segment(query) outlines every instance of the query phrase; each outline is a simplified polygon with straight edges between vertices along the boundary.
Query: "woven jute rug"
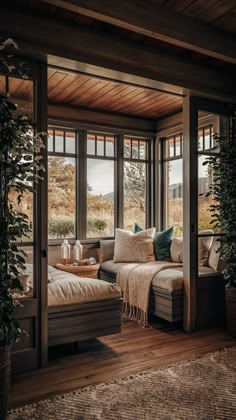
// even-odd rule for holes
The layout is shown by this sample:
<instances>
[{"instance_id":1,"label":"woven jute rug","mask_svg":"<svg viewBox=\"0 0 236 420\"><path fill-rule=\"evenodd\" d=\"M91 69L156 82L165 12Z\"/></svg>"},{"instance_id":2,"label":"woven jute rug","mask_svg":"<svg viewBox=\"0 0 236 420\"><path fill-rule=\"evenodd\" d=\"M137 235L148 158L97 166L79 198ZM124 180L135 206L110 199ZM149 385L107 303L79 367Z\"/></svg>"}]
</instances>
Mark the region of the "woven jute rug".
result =
<instances>
[{"instance_id":1,"label":"woven jute rug","mask_svg":"<svg viewBox=\"0 0 236 420\"><path fill-rule=\"evenodd\" d=\"M211 354L154 371L147 372L112 382L84 388L43 401L25 406L23 408L11 411L9 420L21 419L66 420L90 420L94 419L115 420L163 420L189 420L193 419L204 420L236 419L236 346Z\"/></svg>"}]
</instances>

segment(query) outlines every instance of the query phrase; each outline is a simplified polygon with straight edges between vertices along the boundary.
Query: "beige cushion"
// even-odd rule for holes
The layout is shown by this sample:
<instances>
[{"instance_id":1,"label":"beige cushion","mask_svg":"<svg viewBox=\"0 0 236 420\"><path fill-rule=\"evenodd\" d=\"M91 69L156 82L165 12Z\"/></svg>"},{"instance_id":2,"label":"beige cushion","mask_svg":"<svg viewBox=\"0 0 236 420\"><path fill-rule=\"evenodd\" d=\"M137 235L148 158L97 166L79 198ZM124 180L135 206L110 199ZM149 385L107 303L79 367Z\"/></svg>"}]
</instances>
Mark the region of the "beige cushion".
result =
<instances>
[{"instance_id":1,"label":"beige cushion","mask_svg":"<svg viewBox=\"0 0 236 420\"><path fill-rule=\"evenodd\" d=\"M183 260L183 239L174 237L172 240L170 250L171 260L176 263L181 262L182 264Z\"/></svg>"},{"instance_id":2,"label":"beige cushion","mask_svg":"<svg viewBox=\"0 0 236 420\"><path fill-rule=\"evenodd\" d=\"M124 230L120 229L116 229L115 239L114 262L147 262L154 261L153 244L153 239L155 232L155 228L151 228L146 230L139 232L135 234L131 232Z\"/></svg>"},{"instance_id":3,"label":"beige cushion","mask_svg":"<svg viewBox=\"0 0 236 420\"><path fill-rule=\"evenodd\" d=\"M220 245L219 239L220 238L214 237L210 251L208 260L208 264L213 270L217 271L218 269L219 262L220 258L220 253L218 252L217 251Z\"/></svg>"},{"instance_id":4,"label":"beige cushion","mask_svg":"<svg viewBox=\"0 0 236 420\"><path fill-rule=\"evenodd\" d=\"M54 306L69 305L90 302L120 298L121 294L119 286L116 284L112 284L98 279L80 278L70 273L64 272L60 270L53 269L49 271L54 282L48 284L48 306Z\"/></svg>"},{"instance_id":5,"label":"beige cushion","mask_svg":"<svg viewBox=\"0 0 236 420\"><path fill-rule=\"evenodd\" d=\"M115 240L101 240L100 243L100 247L98 251L99 261L101 263L106 262L104 261L112 260L114 255Z\"/></svg>"},{"instance_id":6,"label":"beige cushion","mask_svg":"<svg viewBox=\"0 0 236 420\"><path fill-rule=\"evenodd\" d=\"M200 237L198 241L198 265L203 266L207 266L208 264L209 253L210 251L213 239L213 236L208 236L206 237ZM170 249L171 259L174 262L183 262L183 238L173 238ZM215 232L212 230L206 230L199 232L199 234L212 234Z\"/></svg>"}]
</instances>

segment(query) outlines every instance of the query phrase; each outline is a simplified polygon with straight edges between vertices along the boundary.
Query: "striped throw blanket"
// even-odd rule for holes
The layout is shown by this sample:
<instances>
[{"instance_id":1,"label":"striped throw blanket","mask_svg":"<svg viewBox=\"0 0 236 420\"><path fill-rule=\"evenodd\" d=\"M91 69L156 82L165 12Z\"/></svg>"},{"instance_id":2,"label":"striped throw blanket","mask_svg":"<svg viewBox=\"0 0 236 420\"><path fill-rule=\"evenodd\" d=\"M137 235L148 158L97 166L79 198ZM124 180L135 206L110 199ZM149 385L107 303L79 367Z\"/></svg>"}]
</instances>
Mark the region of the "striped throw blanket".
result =
<instances>
[{"instance_id":1,"label":"striped throw blanket","mask_svg":"<svg viewBox=\"0 0 236 420\"><path fill-rule=\"evenodd\" d=\"M130 319L135 320L143 326L148 326L148 312L150 292L152 282L156 274L165 269L183 266L181 264L163 261L154 261L147 263L131 263L122 267L119 271L116 280L120 287L123 294L123 314Z\"/></svg>"}]
</instances>

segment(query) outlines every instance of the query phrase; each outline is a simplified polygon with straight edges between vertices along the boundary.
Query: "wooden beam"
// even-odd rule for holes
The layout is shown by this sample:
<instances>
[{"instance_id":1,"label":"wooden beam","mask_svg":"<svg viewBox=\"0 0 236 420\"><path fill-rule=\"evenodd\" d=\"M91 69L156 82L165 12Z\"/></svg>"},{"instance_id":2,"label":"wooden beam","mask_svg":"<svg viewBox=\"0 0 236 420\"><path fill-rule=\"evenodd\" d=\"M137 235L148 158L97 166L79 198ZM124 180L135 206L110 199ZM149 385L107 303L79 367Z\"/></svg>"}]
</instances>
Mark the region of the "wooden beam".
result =
<instances>
[{"instance_id":1,"label":"wooden beam","mask_svg":"<svg viewBox=\"0 0 236 420\"><path fill-rule=\"evenodd\" d=\"M0 21L1 33L6 36L11 36L18 42L21 50L33 54L49 54L119 71L140 76L191 89L195 89L199 92L213 94L217 92L223 97L232 101L236 94L234 85L229 74L209 67L182 60L173 56L164 54L140 44L122 39L106 33L95 31L90 28L80 26L76 24L56 21L52 18L41 17L34 14L13 12L0 7Z\"/></svg>"},{"instance_id":2,"label":"wooden beam","mask_svg":"<svg viewBox=\"0 0 236 420\"><path fill-rule=\"evenodd\" d=\"M111 113L104 111L97 111L75 106L63 105L53 103L49 103L48 108L48 118L52 121L56 122L57 121L66 126L68 122L77 127L85 128L91 126L101 130L110 129L117 132L120 130L125 131L128 133L139 133L145 135L153 135L155 131L155 121L153 120Z\"/></svg>"},{"instance_id":3,"label":"wooden beam","mask_svg":"<svg viewBox=\"0 0 236 420\"><path fill-rule=\"evenodd\" d=\"M213 57L222 60L236 64L236 36L226 32L190 17L155 5L154 1L146 0L144 5L142 1L133 0L123 1L98 0L42 0L44 2L96 19L157 39Z\"/></svg>"}]
</instances>

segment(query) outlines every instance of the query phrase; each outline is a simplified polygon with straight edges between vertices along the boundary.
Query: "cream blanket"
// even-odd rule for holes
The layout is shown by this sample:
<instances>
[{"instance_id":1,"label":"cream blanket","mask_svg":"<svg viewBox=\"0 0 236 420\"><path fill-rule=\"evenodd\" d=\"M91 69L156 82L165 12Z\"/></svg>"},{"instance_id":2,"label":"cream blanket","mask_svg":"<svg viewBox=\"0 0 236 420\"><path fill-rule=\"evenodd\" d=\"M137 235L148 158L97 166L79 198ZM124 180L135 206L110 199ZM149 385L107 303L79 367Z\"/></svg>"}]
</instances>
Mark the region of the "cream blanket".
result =
<instances>
[{"instance_id":1,"label":"cream blanket","mask_svg":"<svg viewBox=\"0 0 236 420\"><path fill-rule=\"evenodd\" d=\"M123 266L119 271L116 280L120 287L123 294L123 314L130 319L137 321L144 326L148 325L148 312L150 292L152 281L156 274L162 270L170 268L180 267L182 264L163 261L153 261L155 262L144 263L133 263Z\"/></svg>"}]
</instances>

